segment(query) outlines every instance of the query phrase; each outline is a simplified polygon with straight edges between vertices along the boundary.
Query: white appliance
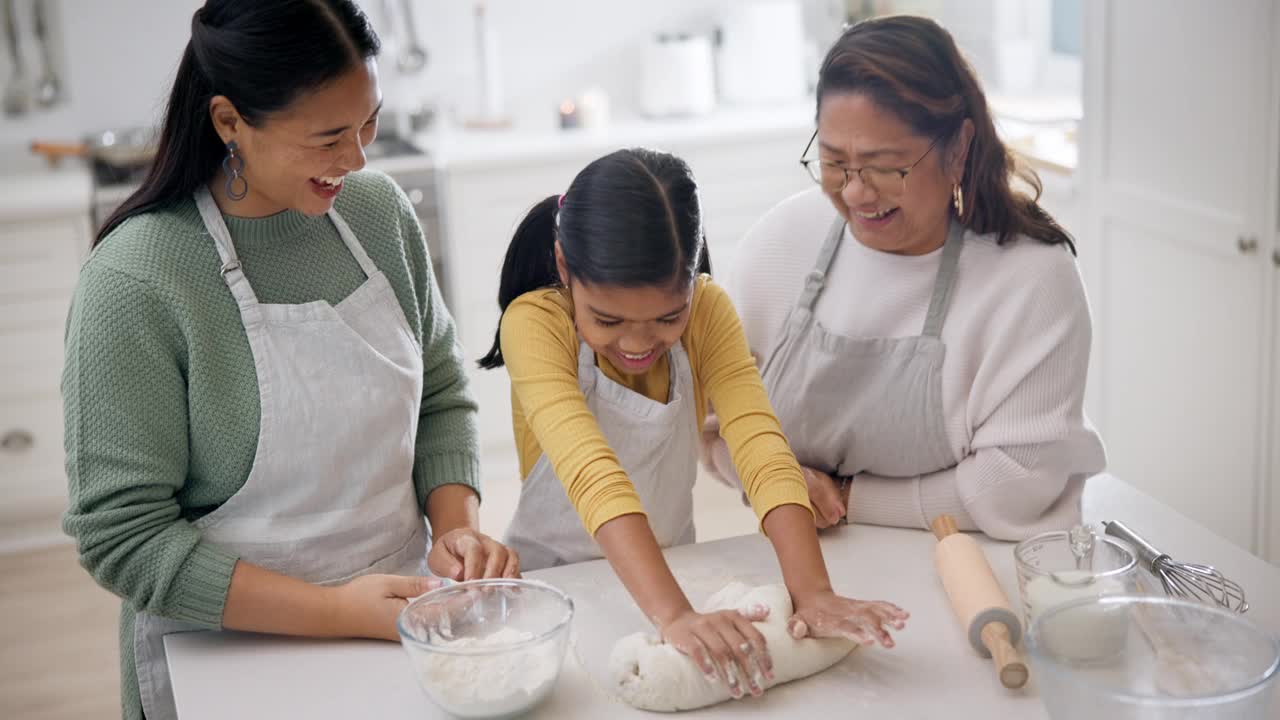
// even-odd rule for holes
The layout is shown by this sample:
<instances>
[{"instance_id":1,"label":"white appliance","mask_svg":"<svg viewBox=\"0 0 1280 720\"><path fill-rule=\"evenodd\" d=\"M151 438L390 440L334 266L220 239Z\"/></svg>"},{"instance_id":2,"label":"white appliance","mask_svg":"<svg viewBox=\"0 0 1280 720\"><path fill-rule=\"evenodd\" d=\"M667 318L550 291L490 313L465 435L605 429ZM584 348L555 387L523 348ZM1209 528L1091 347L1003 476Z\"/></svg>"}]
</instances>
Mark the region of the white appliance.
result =
<instances>
[{"instance_id":1,"label":"white appliance","mask_svg":"<svg viewBox=\"0 0 1280 720\"><path fill-rule=\"evenodd\" d=\"M728 6L721 26L718 65L719 96L726 104L749 105L776 104L801 101L807 96L810 75L816 76L817 67L810 67L812 55L806 43L802 6L799 0L742 0Z\"/></svg>"},{"instance_id":2,"label":"white appliance","mask_svg":"<svg viewBox=\"0 0 1280 720\"><path fill-rule=\"evenodd\" d=\"M705 35L663 35L655 36L645 47L643 53L640 94L640 110L644 115L652 117L685 116L705 114L714 109L716 101L714 63L711 39Z\"/></svg>"}]
</instances>

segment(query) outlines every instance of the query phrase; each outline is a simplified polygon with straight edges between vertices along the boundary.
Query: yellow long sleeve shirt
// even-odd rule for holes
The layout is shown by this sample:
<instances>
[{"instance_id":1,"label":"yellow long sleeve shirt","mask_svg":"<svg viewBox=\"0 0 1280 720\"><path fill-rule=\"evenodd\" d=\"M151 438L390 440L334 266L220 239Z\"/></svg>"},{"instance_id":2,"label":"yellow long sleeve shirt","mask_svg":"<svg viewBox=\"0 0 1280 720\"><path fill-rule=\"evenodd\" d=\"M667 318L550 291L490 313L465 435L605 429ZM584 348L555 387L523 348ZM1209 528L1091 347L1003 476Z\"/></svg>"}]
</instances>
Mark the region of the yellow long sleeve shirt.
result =
<instances>
[{"instance_id":1,"label":"yellow long sleeve shirt","mask_svg":"<svg viewBox=\"0 0 1280 720\"><path fill-rule=\"evenodd\" d=\"M571 299L564 289L546 288L524 294L512 302L504 313L500 329L501 348L512 386L513 429L523 477L527 477L542 453L546 454L589 533L593 534L607 521L626 514L644 513L639 497L588 408L577 379L579 343ZM745 491L759 520L780 505L795 504L809 508L807 489L801 471L775 417L734 308L726 292L707 276L700 276L694 289L689 323L681 338L694 376L696 410L701 420L707 415L708 400L716 410L724 437ZM641 376L624 374L598 353L595 361L609 378L655 401L665 402L669 395L669 364L665 355Z\"/></svg>"}]
</instances>

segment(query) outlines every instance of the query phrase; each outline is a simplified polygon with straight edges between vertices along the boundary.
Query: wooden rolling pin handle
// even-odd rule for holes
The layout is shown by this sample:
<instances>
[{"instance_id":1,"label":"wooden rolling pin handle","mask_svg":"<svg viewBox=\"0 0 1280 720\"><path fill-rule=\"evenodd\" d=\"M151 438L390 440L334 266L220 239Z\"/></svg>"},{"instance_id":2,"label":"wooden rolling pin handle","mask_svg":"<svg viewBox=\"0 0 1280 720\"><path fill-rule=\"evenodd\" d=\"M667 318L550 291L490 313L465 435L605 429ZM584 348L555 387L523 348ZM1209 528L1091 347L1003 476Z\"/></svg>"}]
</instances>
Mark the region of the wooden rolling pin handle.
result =
<instances>
[{"instance_id":1,"label":"wooden rolling pin handle","mask_svg":"<svg viewBox=\"0 0 1280 720\"><path fill-rule=\"evenodd\" d=\"M990 622L983 627L980 633L983 643L991 654L1000 681L1003 686L1010 689L1017 689L1022 687L1028 682L1029 672L1025 663L1016 648L1012 645L1009 630L1002 622Z\"/></svg>"},{"instance_id":2,"label":"wooden rolling pin handle","mask_svg":"<svg viewBox=\"0 0 1280 720\"><path fill-rule=\"evenodd\" d=\"M947 514L943 514L935 518L931 523L931 527L937 539L941 540L950 535L958 534L959 530L954 518Z\"/></svg>"}]
</instances>

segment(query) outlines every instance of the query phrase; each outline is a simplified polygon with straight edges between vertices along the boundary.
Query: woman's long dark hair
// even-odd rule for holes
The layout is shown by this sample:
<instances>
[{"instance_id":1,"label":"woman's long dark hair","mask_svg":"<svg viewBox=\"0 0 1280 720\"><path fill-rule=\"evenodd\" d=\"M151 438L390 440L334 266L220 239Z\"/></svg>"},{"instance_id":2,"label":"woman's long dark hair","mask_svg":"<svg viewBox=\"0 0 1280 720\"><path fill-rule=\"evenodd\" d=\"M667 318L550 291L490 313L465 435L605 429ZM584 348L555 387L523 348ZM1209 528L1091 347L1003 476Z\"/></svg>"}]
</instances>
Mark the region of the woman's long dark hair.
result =
<instances>
[{"instance_id":1,"label":"woman's long dark hair","mask_svg":"<svg viewBox=\"0 0 1280 720\"><path fill-rule=\"evenodd\" d=\"M527 292L560 284L554 249L558 238L570 277L589 283L628 287L676 286L687 287L699 273L711 273L696 184L688 164L674 155L645 149L626 149L598 158L577 174L563 197L554 194L536 204L518 226L505 256L497 301L503 313L514 299ZM491 351L478 361L481 368L492 369L504 366L498 330Z\"/></svg>"},{"instance_id":2,"label":"woman's long dark hair","mask_svg":"<svg viewBox=\"0 0 1280 720\"><path fill-rule=\"evenodd\" d=\"M380 42L366 15L353 0L208 0L192 17L191 37L183 53L170 94L155 157L140 188L109 216L97 233L95 245L129 217L182 200L215 175L226 151L210 119L209 102L216 94L228 97L244 121L253 126L292 103L300 94L324 85L380 51Z\"/></svg>"},{"instance_id":3,"label":"woman's long dark hair","mask_svg":"<svg viewBox=\"0 0 1280 720\"><path fill-rule=\"evenodd\" d=\"M930 19L911 16L891 16L860 22L847 29L828 52L820 71L816 94L819 110L824 96L834 93L864 93L877 105L895 114L921 136L944 139L949 145L955 141L965 118L971 119L975 130L962 178L965 212L959 221L978 234L996 233L1001 244L1020 234L1051 244L1066 244L1074 254L1076 248L1069 234L1037 203L1043 188L1037 174L1014 156L998 137L987 102L976 76L947 31ZM1011 180L1020 177L1033 191L1031 197L1014 189Z\"/></svg>"}]
</instances>

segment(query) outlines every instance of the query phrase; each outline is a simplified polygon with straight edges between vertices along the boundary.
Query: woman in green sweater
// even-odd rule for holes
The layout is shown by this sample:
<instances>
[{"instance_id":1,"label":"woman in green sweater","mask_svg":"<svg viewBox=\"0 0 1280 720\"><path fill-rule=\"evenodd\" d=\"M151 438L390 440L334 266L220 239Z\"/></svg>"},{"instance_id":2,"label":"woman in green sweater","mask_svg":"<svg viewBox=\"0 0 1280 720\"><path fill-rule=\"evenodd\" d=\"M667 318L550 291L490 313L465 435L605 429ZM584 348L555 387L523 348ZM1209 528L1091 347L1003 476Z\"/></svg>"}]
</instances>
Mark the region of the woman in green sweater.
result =
<instances>
[{"instance_id":1,"label":"woman in green sweater","mask_svg":"<svg viewBox=\"0 0 1280 720\"><path fill-rule=\"evenodd\" d=\"M381 173L360 172L378 120L377 36L352 0L210 0L193 16L190 40L178 68L154 164L142 187L105 224L82 272L69 319L63 388L70 505L63 526L77 541L82 563L103 586L120 596L123 715L158 720L175 716L162 639L168 632L222 628L293 635L396 638L395 618L407 599L435 587L427 572L459 579L519 574L516 554L477 531L478 467L474 404L466 384L453 324L435 285L421 229L403 192Z\"/></svg>"}]
</instances>

